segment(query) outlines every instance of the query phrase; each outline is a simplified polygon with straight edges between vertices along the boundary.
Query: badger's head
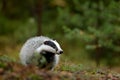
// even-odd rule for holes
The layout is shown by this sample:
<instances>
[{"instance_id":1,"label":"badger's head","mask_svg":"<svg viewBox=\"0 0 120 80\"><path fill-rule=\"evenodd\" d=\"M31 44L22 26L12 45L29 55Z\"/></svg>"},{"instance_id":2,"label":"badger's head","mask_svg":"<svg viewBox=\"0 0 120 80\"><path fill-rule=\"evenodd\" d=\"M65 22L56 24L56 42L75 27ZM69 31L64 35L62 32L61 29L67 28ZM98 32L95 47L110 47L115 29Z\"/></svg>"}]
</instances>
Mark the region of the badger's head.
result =
<instances>
[{"instance_id":1,"label":"badger's head","mask_svg":"<svg viewBox=\"0 0 120 80\"><path fill-rule=\"evenodd\" d=\"M44 41L42 45L36 49L36 52L39 53L45 52L49 52L53 53L58 54L58 55L63 53L63 51L60 46L58 42L55 40L48 40Z\"/></svg>"}]
</instances>

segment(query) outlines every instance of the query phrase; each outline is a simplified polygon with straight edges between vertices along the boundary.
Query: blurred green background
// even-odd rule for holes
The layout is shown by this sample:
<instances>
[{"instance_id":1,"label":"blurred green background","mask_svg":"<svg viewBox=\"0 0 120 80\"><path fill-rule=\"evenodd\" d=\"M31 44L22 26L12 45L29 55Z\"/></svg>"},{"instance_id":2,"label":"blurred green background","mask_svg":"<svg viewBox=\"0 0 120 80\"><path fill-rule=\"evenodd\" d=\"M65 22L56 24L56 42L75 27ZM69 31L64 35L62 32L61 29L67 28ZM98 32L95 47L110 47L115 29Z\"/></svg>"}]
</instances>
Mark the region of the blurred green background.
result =
<instances>
[{"instance_id":1,"label":"blurred green background","mask_svg":"<svg viewBox=\"0 0 120 80\"><path fill-rule=\"evenodd\" d=\"M19 0L21 1L15 0L0 0L0 55L8 55L14 58L19 59L18 57L20 49L24 42L29 38L34 36L38 36L42 35L50 37L57 40L61 45L64 51L64 53L61 57L63 61L68 61L72 63L87 65L102 66L100 65L111 67L115 67L120 65L120 12L120 1L118 0Z\"/></svg>"}]
</instances>

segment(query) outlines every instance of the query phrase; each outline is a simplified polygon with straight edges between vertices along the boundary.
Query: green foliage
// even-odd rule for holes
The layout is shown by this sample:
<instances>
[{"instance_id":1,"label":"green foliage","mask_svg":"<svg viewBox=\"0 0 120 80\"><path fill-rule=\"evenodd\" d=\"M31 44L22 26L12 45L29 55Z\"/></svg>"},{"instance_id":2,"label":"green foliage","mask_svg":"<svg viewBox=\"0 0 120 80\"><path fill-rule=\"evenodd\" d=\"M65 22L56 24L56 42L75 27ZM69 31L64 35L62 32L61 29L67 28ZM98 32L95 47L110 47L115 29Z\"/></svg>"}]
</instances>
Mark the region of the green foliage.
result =
<instances>
[{"instance_id":1,"label":"green foliage","mask_svg":"<svg viewBox=\"0 0 120 80\"><path fill-rule=\"evenodd\" d=\"M35 80L45 80L40 76L35 74L31 74L31 76L30 74L28 79Z\"/></svg>"},{"instance_id":2,"label":"green foliage","mask_svg":"<svg viewBox=\"0 0 120 80\"><path fill-rule=\"evenodd\" d=\"M67 25L63 25L64 27L63 28L66 33L65 34L67 35L66 38L71 39L74 41L74 39L77 39L84 42L86 47L85 47L88 52L89 56L99 64L99 63L101 60L105 61L107 65L112 66L116 64L119 64L119 58L120 53L119 48L120 48L119 44L120 44L119 32L118 32L120 27L119 26L119 11L120 7L118 7L119 3L119 2L112 1L107 5L104 4L104 1L94 2L85 1L82 6L79 2L80 5L78 7L76 4L77 8L81 7L80 8L82 9L78 9L79 10L81 10L81 12L77 11L77 12L73 10L72 9L71 7L68 11L69 13L67 14L72 14L69 17L71 19L67 19L70 21L66 21L71 25L65 24ZM68 4L74 5L74 3L70 3ZM75 10L77 10L77 9L75 8ZM66 18L68 18L67 17L63 17ZM78 15L77 17L75 16ZM72 23L71 21L72 19ZM80 25L77 25L78 24Z\"/></svg>"},{"instance_id":3,"label":"green foliage","mask_svg":"<svg viewBox=\"0 0 120 80\"><path fill-rule=\"evenodd\" d=\"M42 20L40 23L42 22L42 31L44 35L52 37L62 41L63 40L67 42L71 46L76 43L78 48L84 47L82 51L84 50L85 53L89 53L87 55L92 59L96 61L97 65L98 64L102 61L106 64L110 66L114 65L119 64L120 57L120 9L119 4L120 6L120 1L114 0L104 0L106 1L100 0L97 1L93 0L54 0L50 1L48 0L44 0L43 3L44 4L43 9L42 16ZM35 35L37 31L37 22L35 22L36 17L34 13L36 12L36 4L37 4L39 0L27 0L23 1L23 0L18 4L18 1L14 0L7 1L6 3L6 7L3 6L3 2L5 0L0 1L0 27L0 35L8 35L13 38L15 42L20 42L24 41L30 37ZM67 43L64 47L67 51L71 51L72 55L75 51L71 48L73 51L67 49L66 46L68 47ZM75 55L77 54L76 52Z\"/></svg>"},{"instance_id":4,"label":"green foliage","mask_svg":"<svg viewBox=\"0 0 120 80\"><path fill-rule=\"evenodd\" d=\"M19 24L17 28L14 32L14 34L13 34L15 39L18 39L15 41L20 42L24 41L32 36L35 36L37 31L35 20L33 18L29 18L29 19L23 22L23 20L20 25Z\"/></svg>"},{"instance_id":5,"label":"green foliage","mask_svg":"<svg viewBox=\"0 0 120 80\"><path fill-rule=\"evenodd\" d=\"M6 55L0 55L0 62L15 62L15 59L10 57Z\"/></svg>"},{"instance_id":6,"label":"green foliage","mask_svg":"<svg viewBox=\"0 0 120 80\"><path fill-rule=\"evenodd\" d=\"M62 66L61 65L60 70L65 71L75 72L75 71L83 69L83 67L80 63L80 65L70 64L64 63L64 66Z\"/></svg>"}]
</instances>

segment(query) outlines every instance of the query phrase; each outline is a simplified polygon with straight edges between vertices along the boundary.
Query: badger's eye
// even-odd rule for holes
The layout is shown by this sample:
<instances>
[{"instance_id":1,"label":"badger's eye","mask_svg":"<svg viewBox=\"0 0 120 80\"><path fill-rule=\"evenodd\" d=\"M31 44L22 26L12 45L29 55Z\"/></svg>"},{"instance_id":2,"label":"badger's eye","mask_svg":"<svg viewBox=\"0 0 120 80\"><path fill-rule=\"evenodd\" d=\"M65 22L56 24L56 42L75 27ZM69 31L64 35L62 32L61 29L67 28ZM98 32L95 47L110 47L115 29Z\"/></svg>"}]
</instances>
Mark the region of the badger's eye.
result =
<instances>
[{"instance_id":1,"label":"badger's eye","mask_svg":"<svg viewBox=\"0 0 120 80\"><path fill-rule=\"evenodd\" d=\"M44 44L49 46L53 48L57 51L59 49L57 47L53 42L49 41L45 41Z\"/></svg>"}]
</instances>

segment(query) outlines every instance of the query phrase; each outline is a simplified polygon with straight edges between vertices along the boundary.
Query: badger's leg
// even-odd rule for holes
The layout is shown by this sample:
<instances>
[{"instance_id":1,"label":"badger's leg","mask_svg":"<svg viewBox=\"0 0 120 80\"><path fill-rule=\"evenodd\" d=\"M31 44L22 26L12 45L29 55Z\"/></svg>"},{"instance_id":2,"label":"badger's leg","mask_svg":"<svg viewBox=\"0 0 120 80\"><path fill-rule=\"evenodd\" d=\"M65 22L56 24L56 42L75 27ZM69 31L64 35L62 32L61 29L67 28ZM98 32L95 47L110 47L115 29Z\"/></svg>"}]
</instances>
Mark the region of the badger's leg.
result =
<instances>
[{"instance_id":1,"label":"badger's leg","mask_svg":"<svg viewBox=\"0 0 120 80\"><path fill-rule=\"evenodd\" d=\"M54 56L51 56L51 60L48 65L49 68L47 69L50 69L52 72L58 63L59 61L59 55L55 54Z\"/></svg>"},{"instance_id":2,"label":"badger's leg","mask_svg":"<svg viewBox=\"0 0 120 80\"><path fill-rule=\"evenodd\" d=\"M45 68L50 70L54 70L54 67L58 64L59 60L59 55L55 54L56 53L46 52L46 54L42 54L45 58L47 62L46 66L45 67Z\"/></svg>"},{"instance_id":3,"label":"badger's leg","mask_svg":"<svg viewBox=\"0 0 120 80\"><path fill-rule=\"evenodd\" d=\"M53 66L51 70L53 71L56 66L59 62L59 55L55 54L54 57Z\"/></svg>"}]
</instances>

